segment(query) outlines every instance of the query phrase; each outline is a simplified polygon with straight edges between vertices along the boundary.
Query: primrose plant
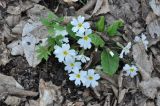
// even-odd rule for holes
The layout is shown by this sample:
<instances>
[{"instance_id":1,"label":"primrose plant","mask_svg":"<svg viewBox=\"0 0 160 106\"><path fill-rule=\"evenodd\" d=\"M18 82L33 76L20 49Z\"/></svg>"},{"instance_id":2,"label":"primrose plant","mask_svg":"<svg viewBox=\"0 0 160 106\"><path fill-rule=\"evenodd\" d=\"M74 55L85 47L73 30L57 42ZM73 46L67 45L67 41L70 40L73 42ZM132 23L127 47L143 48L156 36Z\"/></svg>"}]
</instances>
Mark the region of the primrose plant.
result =
<instances>
[{"instance_id":1,"label":"primrose plant","mask_svg":"<svg viewBox=\"0 0 160 106\"><path fill-rule=\"evenodd\" d=\"M98 60L96 64L101 64L100 67L102 67L102 71L103 71L107 74L112 75L116 72L119 66L119 57L123 58L123 55L125 55L129 53L129 49L131 48L131 43L129 42L127 46L122 48L123 49L120 55L114 50L112 48L108 48L107 46L107 42L104 42L103 37L99 35L104 33L110 37L113 37L114 35L118 35L120 34L118 30L119 29L124 26L123 25L123 21L122 20L118 20L116 21L112 24L107 27L105 27L105 21L104 16L101 16L99 20L95 23L96 29L97 30L92 30L90 23L85 21L85 19L83 16L79 16L72 19L67 25L63 23L63 17L59 17L52 13L49 13L48 17L44 19L41 19L41 22L47 27L48 31L48 38L47 42L45 46L38 45L37 50L38 58L47 60L52 53L57 58L59 62L64 64L64 70L68 73L69 77L69 80L74 81L75 85L79 86L81 85L87 87L94 87L98 86L98 80L100 79L100 75L97 72L94 65L90 64L88 66L88 63L92 63L91 55L89 54L94 53L101 53ZM126 74L132 77L137 74L136 73L137 69L135 67L131 66L131 67L127 65L123 69L128 73ZM134 68L134 72L132 71Z\"/></svg>"}]
</instances>

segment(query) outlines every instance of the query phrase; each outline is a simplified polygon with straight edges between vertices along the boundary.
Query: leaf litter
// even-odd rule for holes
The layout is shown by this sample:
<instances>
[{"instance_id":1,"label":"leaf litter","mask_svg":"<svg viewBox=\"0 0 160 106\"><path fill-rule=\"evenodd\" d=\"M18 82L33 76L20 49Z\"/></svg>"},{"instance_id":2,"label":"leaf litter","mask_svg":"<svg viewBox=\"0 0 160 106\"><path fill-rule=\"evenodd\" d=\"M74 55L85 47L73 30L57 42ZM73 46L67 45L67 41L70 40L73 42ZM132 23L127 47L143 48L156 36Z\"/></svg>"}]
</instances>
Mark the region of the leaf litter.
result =
<instances>
[{"instance_id":1,"label":"leaf litter","mask_svg":"<svg viewBox=\"0 0 160 106\"><path fill-rule=\"evenodd\" d=\"M90 0L82 7L77 9L77 5L78 1L76 2L65 4L64 5L76 7L76 15L82 15L87 17L88 20L91 16L93 18L100 15L106 15L105 22L112 22L117 19L121 19L125 22L125 26L124 33L123 37L119 36L120 40L114 39L121 42L122 44L126 42L125 38L132 42L135 35L145 32L149 41L148 51L146 51L142 44L134 44L132 48L132 53L134 62L140 70L139 69L140 75L133 79L127 78L120 74L121 69L113 76L107 76L105 73L101 72L102 80L99 88L88 90L85 92L88 97L88 102L85 101L85 96L81 92L81 88L74 88L67 80L64 84L62 88L57 87L52 83L43 81L38 78L39 82L39 92L40 96L35 100L31 99L24 104L27 106L38 106L41 104L44 106L50 104L56 104L56 101L64 101L59 104L77 105L96 106L104 105L109 106L114 106L118 105L122 106L133 105L155 105L159 106L160 100L159 93L160 81L158 75L160 74L155 70L159 70L158 64L154 61L158 61L159 45L159 31L160 27L159 22L159 0L152 0L144 2L144 0L138 1L140 0L129 1L131 0L121 0L116 2L115 0ZM47 4L50 9L50 5L55 3L48 4L48 2L44 3L40 2L42 0L30 0L18 2L14 0L15 5L12 5L8 0L6 1L2 0L2 2L0 2L0 6L6 9L7 14L4 15L6 22L2 23L2 27L0 33L1 48L0 53L0 65L3 65L3 67L9 67L10 64L13 64L11 59L16 58L9 55L11 52L11 55L20 55L25 57L29 64L27 68L32 67L41 67L37 65L41 62L36 57L35 50L35 46L40 41L45 44L45 38L47 37L46 30L39 22L40 17L46 17L49 10L46 6ZM6 84L6 86L2 86L2 93L6 93L6 89L4 87L8 88L7 98L5 99L5 103L9 105L16 105L21 104L22 96L30 96L26 93L31 93L34 98L37 94L37 92L30 91L26 90L19 84L20 89L16 86L18 78L17 77L15 81L13 77L12 78L2 75L2 83ZM44 72L49 80L53 82L53 76L56 77L54 72L48 74L47 69ZM129 61L133 58L129 54L128 58L122 62ZM70 20L73 16L65 16L65 18ZM140 99L136 102L136 97L137 93ZM58 11L63 7L59 6L57 10ZM10 82L5 83L7 78ZM143 16L140 19L141 11ZM118 67L122 68L123 63ZM26 73L26 68L22 72ZM65 7L66 11L69 8ZM28 19L33 20L28 22ZM15 84L10 84L11 81ZM156 77L154 73L158 74ZM2 14L0 11L0 17ZM14 67L13 69L8 69L13 71ZM35 72L31 72L32 75ZM15 68L19 66L14 66ZM117 80L117 75L119 77ZM138 101L143 101L141 103ZM61 93L61 89L63 93ZM74 99L78 97L78 99ZM142 97L145 96L146 98Z\"/></svg>"}]
</instances>

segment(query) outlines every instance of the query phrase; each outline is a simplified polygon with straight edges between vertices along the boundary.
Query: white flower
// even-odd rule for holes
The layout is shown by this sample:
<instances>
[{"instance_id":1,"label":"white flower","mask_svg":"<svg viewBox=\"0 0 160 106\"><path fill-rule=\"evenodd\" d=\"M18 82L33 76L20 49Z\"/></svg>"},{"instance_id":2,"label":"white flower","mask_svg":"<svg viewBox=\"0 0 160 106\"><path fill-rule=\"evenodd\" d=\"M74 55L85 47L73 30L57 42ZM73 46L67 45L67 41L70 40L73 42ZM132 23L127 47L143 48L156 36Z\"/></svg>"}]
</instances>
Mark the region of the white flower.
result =
<instances>
[{"instance_id":1,"label":"white flower","mask_svg":"<svg viewBox=\"0 0 160 106\"><path fill-rule=\"evenodd\" d=\"M81 81L82 83L86 82L86 78L87 72L85 71L74 71L74 73L70 74L69 75L69 80L74 81L75 81L75 85L81 85Z\"/></svg>"},{"instance_id":2,"label":"white flower","mask_svg":"<svg viewBox=\"0 0 160 106\"><path fill-rule=\"evenodd\" d=\"M71 71L73 72L78 70L81 69L81 62L75 62L75 59L73 58L68 60L67 60L63 63L67 66L65 66L65 70L68 71L69 74Z\"/></svg>"},{"instance_id":3,"label":"white flower","mask_svg":"<svg viewBox=\"0 0 160 106\"><path fill-rule=\"evenodd\" d=\"M136 42L142 42L144 45L146 50L147 50L147 46L149 42L148 41L146 38L145 34L142 33L141 36L142 37L136 36L134 40Z\"/></svg>"},{"instance_id":4,"label":"white flower","mask_svg":"<svg viewBox=\"0 0 160 106\"><path fill-rule=\"evenodd\" d=\"M64 36L68 35L68 32L65 30L56 30L55 32L55 36L59 36L60 35Z\"/></svg>"},{"instance_id":5,"label":"white flower","mask_svg":"<svg viewBox=\"0 0 160 106\"><path fill-rule=\"evenodd\" d=\"M54 46L55 51L54 52L54 53L58 59L59 61L60 62L61 62L72 59L75 55L76 57L76 53L77 54L75 50L71 49L70 51L70 45L68 44L62 44L62 47L55 45L57 46Z\"/></svg>"},{"instance_id":6,"label":"white flower","mask_svg":"<svg viewBox=\"0 0 160 106\"><path fill-rule=\"evenodd\" d=\"M130 41L127 45L127 46L124 47L120 54L120 58L123 58L124 53L126 56L130 51L131 46L131 42Z\"/></svg>"},{"instance_id":7,"label":"white flower","mask_svg":"<svg viewBox=\"0 0 160 106\"><path fill-rule=\"evenodd\" d=\"M123 71L126 73L123 75L130 76L133 78L136 74L137 76L137 71L138 71L137 67L133 65L129 66L128 64L125 64L124 68L123 66Z\"/></svg>"},{"instance_id":8,"label":"white flower","mask_svg":"<svg viewBox=\"0 0 160 106\"><path fill-rule=\"evenodd\" d=\"M85 32L86 29L90 28L90 24L88 22L84 22L85 18L81 16L77 16L79 17L77 19L73 18L71 22L71 23L73 26L72 31L77 33L81 33L81 34Z\"/></svg>"},{"instance_id":9,"label":"white flower","mask_svg":"<svg viewBox=\"0 0 160 106\"><path fill-rule=\"evenodd\" d=\"M80 62L85 63L90 60L90 58L82 54L81 55L77 55L76 58L76 59L82 61Z\"/></svg>"},{"instance_id":10,"label":"white flower","mask_svg":"<svg viewBox=\"0 0 160 106\"><path fill-rule=\"evenodd\" d=\"M89 69L87 72L86 80L84 84L87 88L90 86L94 88L94 87L98 86L98 84L97 80L101 79L100 78L100 75L98 74L93 73L96 71L93 69Z\"/></svg>"},{"instance_id":11,"label":"white flower","mask_svg":"<svg viewBox=\"0 0 160 106\"><path fill-rule=\"evenodd\" d=\"M77 43L81 45L79 46L85 48L83 49L88 49L86 48L90 49L91 47L91 39L88 35L92 33L93 32L89 29L87 30L86 30L84 34L80 34L76 35L81 37L78 41Z\"/></svg>"},{"instance_id":12,"label":"white flower","mask_svg":"<svg viewBox=\"0 0 160 106\"><path fill-rule=\"evenodd\" d=\"M60 41L63 43L68 43L69 42L68 37L66 37L68 34L69 33L65 30L56 30L55 32L55 36L54 37L60 36L60 35L64 38Z\"/></svg>"}]
</instances>

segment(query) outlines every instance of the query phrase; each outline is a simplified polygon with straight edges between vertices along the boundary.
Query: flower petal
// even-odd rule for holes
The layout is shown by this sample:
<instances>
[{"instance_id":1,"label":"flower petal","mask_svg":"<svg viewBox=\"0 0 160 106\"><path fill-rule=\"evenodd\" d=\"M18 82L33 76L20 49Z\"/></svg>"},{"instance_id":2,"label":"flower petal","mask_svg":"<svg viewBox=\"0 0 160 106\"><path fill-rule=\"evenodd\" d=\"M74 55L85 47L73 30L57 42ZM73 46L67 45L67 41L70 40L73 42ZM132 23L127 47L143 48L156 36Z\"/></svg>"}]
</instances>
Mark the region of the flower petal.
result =
<instances>
[{"instance_id":1,"label":"flower petal","mask_svg":"<svg viewBox=\"0 0 160 106\"><path fill-rule=\"evenodd\" d=\"M78 24L78 22L74 17L71 22L71 23L73 26L77 26Z\"/></svg>"},{"instance_id":2,"label":"flower petal","mask_svg":"<svg viewBox=\"0 0 160 106\"><path fill-rule=\"evenodd\" d=\"M85 19L85 18L81 16L77 16L79 17L77 18L79 23L83 23Z\"/></svg>"}]
</instances>

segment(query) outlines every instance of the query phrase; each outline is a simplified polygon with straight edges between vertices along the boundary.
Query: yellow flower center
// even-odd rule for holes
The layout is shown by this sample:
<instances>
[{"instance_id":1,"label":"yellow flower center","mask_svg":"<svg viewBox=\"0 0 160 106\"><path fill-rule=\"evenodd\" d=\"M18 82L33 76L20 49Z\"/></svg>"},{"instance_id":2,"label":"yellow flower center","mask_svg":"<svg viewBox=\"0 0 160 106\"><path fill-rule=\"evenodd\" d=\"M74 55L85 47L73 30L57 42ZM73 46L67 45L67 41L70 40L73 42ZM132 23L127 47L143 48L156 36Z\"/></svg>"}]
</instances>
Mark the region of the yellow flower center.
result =
<instances>
[{"instance_id":1,"label":"yellow flower center","mask_svg":"<svg viewBox=\"0 0 160 106\"><path fill-rule=\"evenodd\" d=\"M82 38L87 41L89 38L87 35Z\"/></svg>"},{"instance_id":2,"label":"yellow flower center","mask_svg":"<svg viewBox=\"0 0 160 106\"><path fill-rule=\"evenodd\" d=\"M130 70L130 72L134 72L135 71L132 67Z\"/></svg>"},{"instance_id":3,"label":"yellow flower center","mask_svg":"<svg viewBox=\"0 0 160 106\"><path fill-rule=\"evenodd\" d=\"M70 66L73 67L75 66L74 63L71 63Z\"/></svg>"},{"instance_id":4,"label":"yellow flower center","mask_svg":"<svg viewBox=\"0 0 160 106\"><path fill-rule=\"evenodd\" d=\"M66 56L69 54L67 53L69 52L65 51L62 53Z\"/></svg>"},{"instance_id":5,"label":"yellow flower center","mask_svg":"<svg viewBox=\"0 0 160 106\"><path fill-rule=\"evenodd\" d=\"M76 78L80 78L81 77L79 73L78 75L77 73Z\"/></svg>"},{"instance_id":6,"label":"yellow flower center","mask_svg":"<svg viewBox=\"0 0 160 106\"><path fill-rule=\"evenodd\" d=\"M91 76L88 77L89 80L93 80L93 77Z\"/></svg>"},{"instance_id":7,"label":"yellow flower center","mask_svg":"<svg viewBox=\"0 0 160 106\"><path fill-rule=\"evenodd\" d=\"M79 23L78 26L80 28L84 25L81 23Z\"/></svg>"}]
</instances>

